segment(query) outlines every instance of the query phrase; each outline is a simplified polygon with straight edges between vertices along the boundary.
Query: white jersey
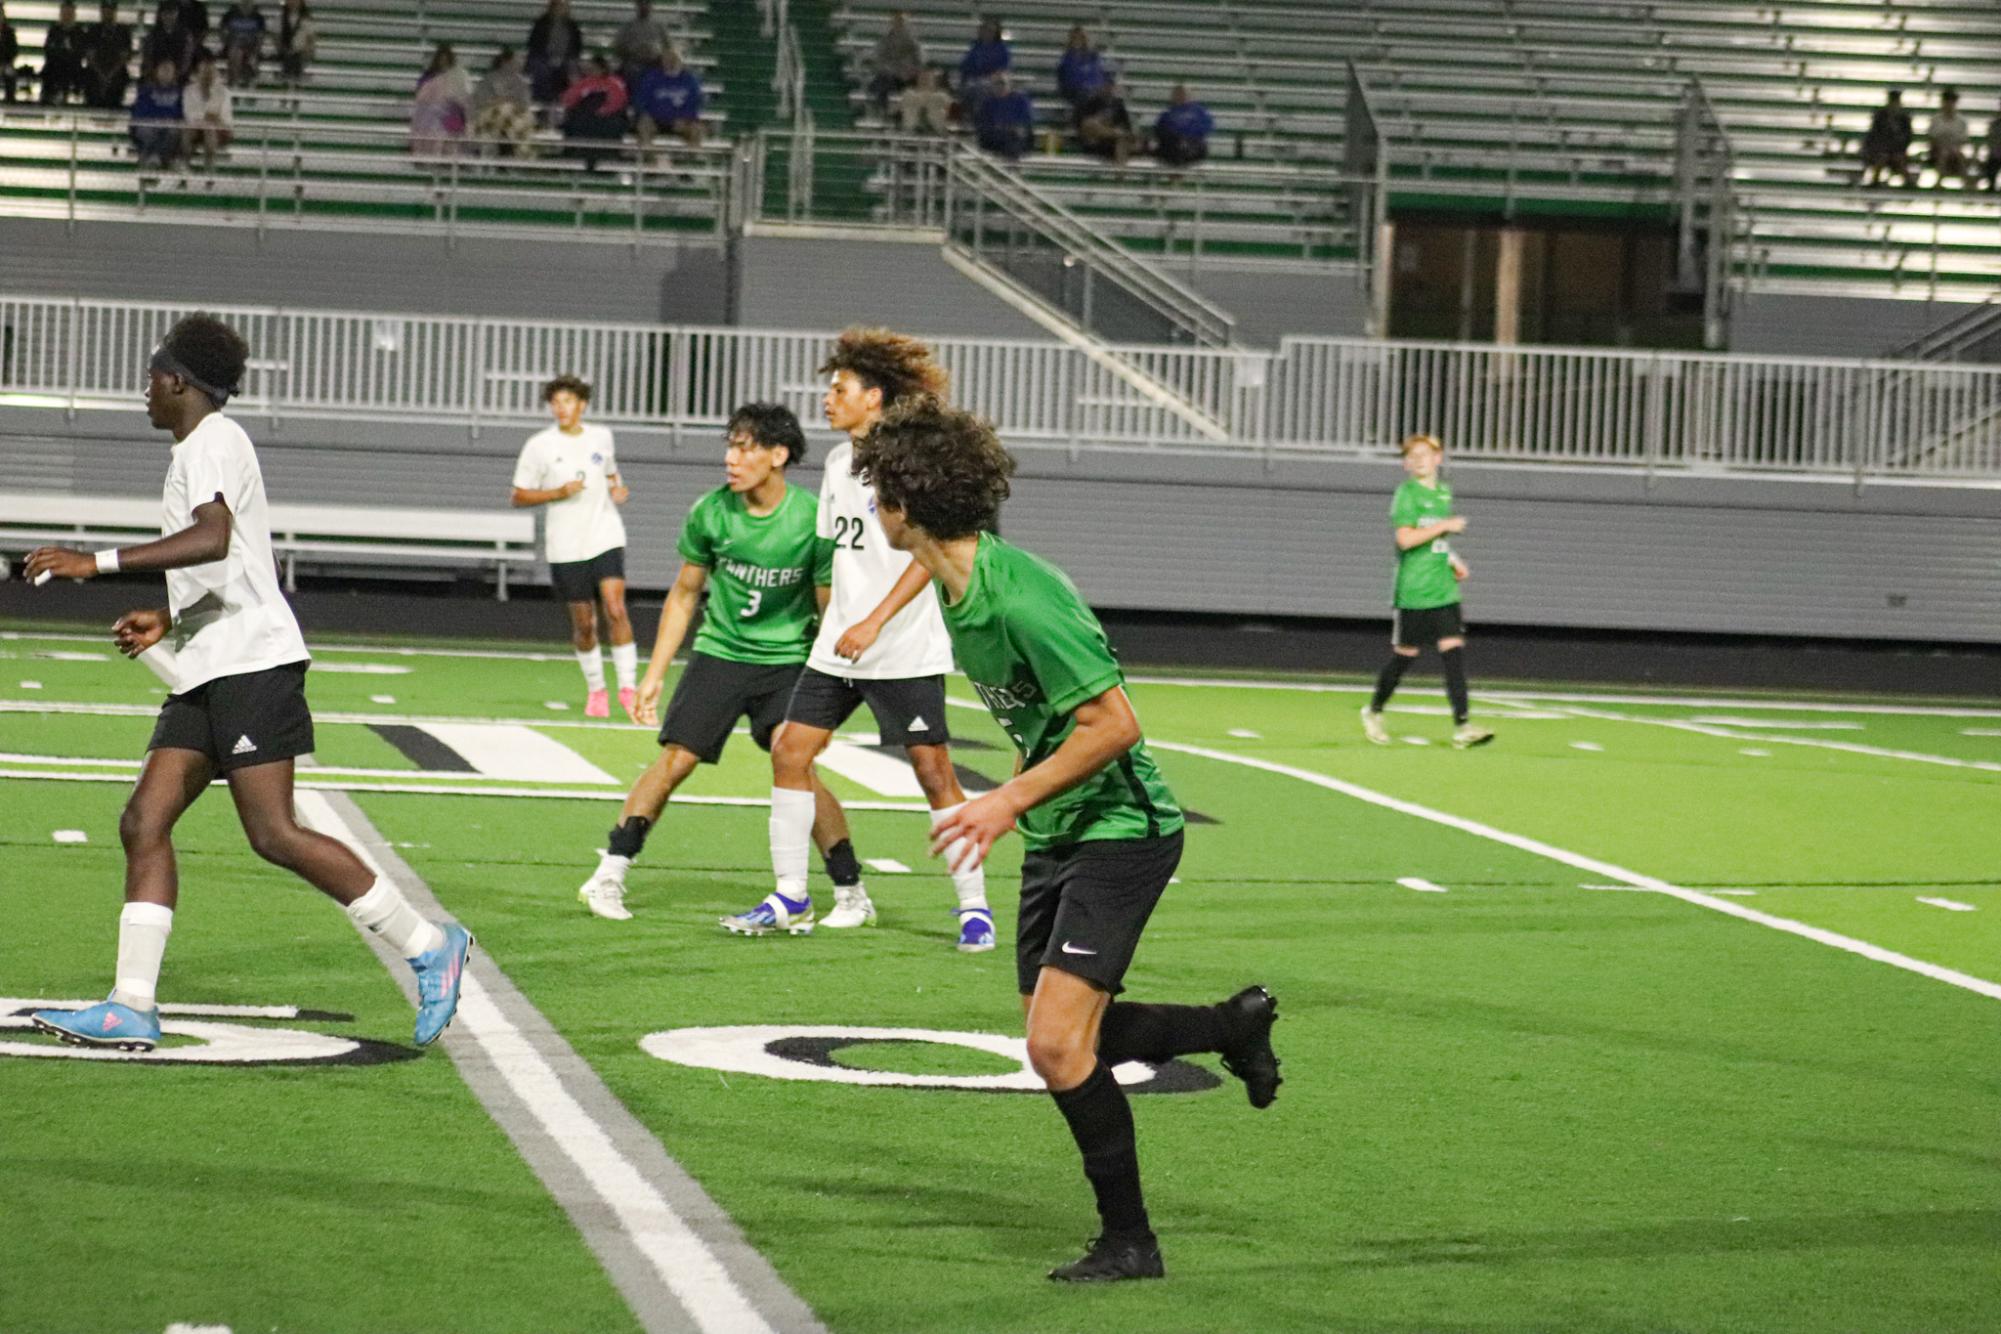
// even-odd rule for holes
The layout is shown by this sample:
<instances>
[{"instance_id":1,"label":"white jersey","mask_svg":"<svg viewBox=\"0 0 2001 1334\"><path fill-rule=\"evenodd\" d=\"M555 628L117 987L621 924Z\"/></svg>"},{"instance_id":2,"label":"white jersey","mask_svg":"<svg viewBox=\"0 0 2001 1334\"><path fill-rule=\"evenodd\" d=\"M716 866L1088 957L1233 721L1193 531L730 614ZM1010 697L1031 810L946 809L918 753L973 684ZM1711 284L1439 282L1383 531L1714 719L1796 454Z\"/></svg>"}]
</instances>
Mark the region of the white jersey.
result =
<instances>
[{"instance_id":1,"label":"white jersey","mask_svg":"<svg viewBox=\"0 0 2001 1334\"><path fill-rule=\"evenodd\" d=\"M626 532L617 508L611 498L608 478L618 473L611 430L587 423L573 436L552 425L529 438L519 457L512 482L515 489L552 490L574 479L585 483L576 495L546 504L545 558L553 564L586 560L626 544Z\"/></svg>"},{"instance_id":2,"label":"white jersey","mask_svg":"<svg viewBox=\"0 0 2001 1334\"><path fill-rule=\"evenodd\" d=\"M845 630L867 617L886 597L914 558L891 547L878 517L874 491L851 473L852 444L846 441L833 449L825 465L817 522L819 535L835 542L831 599L807 665L829 675L850 679L908 679L942 674L953 670L952 650L933 586L928 586L885 626L880 636L856 663L836 655L833 649Z\"/></svg>"},{"instance_id":3,"label":"white jersey","mask_svg":"<svg viewBox=\"0 0 2001 1334\"><path fill-rule=\"evenodd\" d=\"M164 642L175 651L174 693L183 693L217 677L246 674L310 659L299 626L281 591L273 552L268 507L261 471L251 440L237 423L219 412L210 414L174 448L163 491L162 535L180 532L195 523L194 507L221 499L231 513L229 550L223 559L165 572L173 624Z\"/></svg>"}]
</instances>

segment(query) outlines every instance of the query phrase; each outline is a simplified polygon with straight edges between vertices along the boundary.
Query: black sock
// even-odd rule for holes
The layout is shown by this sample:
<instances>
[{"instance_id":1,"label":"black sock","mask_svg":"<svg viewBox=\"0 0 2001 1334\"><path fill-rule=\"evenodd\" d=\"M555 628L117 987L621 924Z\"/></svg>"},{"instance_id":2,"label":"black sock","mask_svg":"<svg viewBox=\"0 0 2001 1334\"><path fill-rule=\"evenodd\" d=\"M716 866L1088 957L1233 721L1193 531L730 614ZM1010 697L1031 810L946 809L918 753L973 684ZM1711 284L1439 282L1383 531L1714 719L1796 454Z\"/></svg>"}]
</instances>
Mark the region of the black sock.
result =
<instances>
[{"instance_id":1,"label":"black sock","mask_svg":"<svg viewBox=\"0 0 2001 1334\"><path fill-rule=\"evenodd\" d=\"M1381 712L1398 686L1413 659L1404 655L1393 654L1379 674L1370 705L1371 712Z\"/></svg>"},{"instance_id":2,"label":"black sock","mask_svg":"<svg viewBox=\"0 0 2001 1334\"><path fill-rule=\"evenodd\" d=\"M829 877L837 887L852 887L860 881L861 869L850 840L845 838L823 853L823 861Z\"/></svg>"},{"instance_id":3,"label":"black sock","mask_svg":"<svg viewBox=\"0 0 2001 1334\"><path fill-rule=\"evenodd\" d=\"M1101 1062L1110 1067L1132 1059L1158 1065L1176 1056L1201 1052L1221 1052L1227 1037L1226 1021L1218 1007L1163 1004L1145 1004L1116 1001L1109 1005L1102 1021L1098 1049Z\"/></svg>"},{"instance_id":4,"label":"black sock","mask_svg":"<svg viewBox=\"0 0 2001 1334\"><path fill-rule=\"evenodd\" d=\"M608 850L613 854L631 859L637 857L644 845L653 822L644 817L634 816L627 818L608 833Z\"/></svg>"},{"instance_id":5,"label":"black sock","mask_svg":"<svg viewBox=\"0 0 2001 1334\"><path fill-rule=\"evenodd\" d=\"M1464 725L1469 719L1468 691L1464 665L1462 648L1440 650L1447 692L1456 724Z\"/></svg>"},{"instance_id":6,"label":"black sock","mask_svg":"<svg viewBox=\"0 0 2001 1334\"><path fill-rule=\"evenodd\" d=\"M1106 1065L1101 1060L1081 1085L1051 1094L1082 1154L1085 1173L1094 1190L1104 1232L1130 1237L1151 1234L1141 1188L1134 1124L1129 1102Z\"/></svg>"}]
</instances>

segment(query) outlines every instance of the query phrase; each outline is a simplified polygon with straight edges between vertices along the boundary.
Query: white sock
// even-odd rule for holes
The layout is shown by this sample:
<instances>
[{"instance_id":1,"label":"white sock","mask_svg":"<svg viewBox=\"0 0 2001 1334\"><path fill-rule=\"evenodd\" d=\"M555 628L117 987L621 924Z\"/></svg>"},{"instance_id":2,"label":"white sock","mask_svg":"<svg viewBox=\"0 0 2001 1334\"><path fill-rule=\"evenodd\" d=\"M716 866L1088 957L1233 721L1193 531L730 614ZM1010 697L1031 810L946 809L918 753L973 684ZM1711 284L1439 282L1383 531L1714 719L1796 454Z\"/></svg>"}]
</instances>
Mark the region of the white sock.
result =
<instances>
[{"instance_id":1,"label":"white sock","mask_svg":"<svg viewBox=\"0 0 2001 1334\"><path fill-rule=\"evenodd\" d=\"M953 871L952 877L961 912L975 909L987 911L989 907L985 890L984 863L970 868ZM931 814L931 828L936 828L966 803L933 810ZM948 865L952 864L966 841L958 838L944 851L944 858Z\"/></svg>"},{"instance_id":2,"label":"white sock","mask_svg":"<svg viewBox=\"0 0 2001 1334\"><path fill-rule=\"evenodd\" d=\"M612 644L611 653L617 682L621 689L636 689L637 681L637 643Z\"/></svg>"},{"instance_id":3,"label":"white sock","mask_svg":"<svg viewBox=\"0 0 2001 1334\"><path fill-rule=\"evenodd\" d=\"M632 858L603 850L596 876L607 877L623 883L627 871L632 863Z\"/></svg>"},{"instance_id":4,"label":"white sock","mask_svg":"<svg viewBox=\"0 0 2001 1334\"><path fill-rule=\"evenodd\" d=\"M135 902L126 904L120 914L115 984L110 999L136 1010L153 1010L156 1006L157 982L172 924L173 910L157 903Z\"/></svg>"},{"instance_id":5,"label":"white sock","mask_svg":"<svg viewBox=\"0 0 2001 1334\"><path fill-rule=\"evenodd\" d=\"M406 959L414 959L444 944L444 934L438 926L422 917L407 901L398 889L386 879L377 878L367 894L347 906L346 911L353 921L381 939Z\"/></svg>"},{"instance_id":6,"label":"white sock","mask_svg":"<svg viewBox=\"0 0 2001 1334\"><path fill-rule=\"evenodd\" d=\"M594 647L588 650L576 650L575 654L589 691L596 692L605 690L606 684L602 660L599 649Z\"/></svg>"},{"instance_id":7,"label":"white sock","mask_svg":"<svg viewBox=\"0 0 2001 1334\"><path fill-rule=\"evenodd\" d=\"M806 899L813 824L816 807L816 793L775 787L771 790L771 813L769 821L771 862L778 891L794 901Z\"/></svg>"}]
</instances>

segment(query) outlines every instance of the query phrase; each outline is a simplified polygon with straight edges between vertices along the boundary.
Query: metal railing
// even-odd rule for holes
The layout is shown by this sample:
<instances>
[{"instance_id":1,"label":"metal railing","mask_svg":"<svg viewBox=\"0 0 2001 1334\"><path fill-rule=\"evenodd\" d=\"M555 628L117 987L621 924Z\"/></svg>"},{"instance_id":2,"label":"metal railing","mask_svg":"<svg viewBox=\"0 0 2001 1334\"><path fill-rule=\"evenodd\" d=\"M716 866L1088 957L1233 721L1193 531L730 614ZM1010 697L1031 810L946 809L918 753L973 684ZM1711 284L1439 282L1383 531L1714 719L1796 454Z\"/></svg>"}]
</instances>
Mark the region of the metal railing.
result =
<instances>
[{"instance_id":1,"label":"metal railing","mask_svg":"<svg viewBox=\"0 0 2001 1334\"><path fill-rule=\"evenodd\" d=\"M1017 447L1162 449L1261 456L1382 457L1408 432L1436 432L1459 458L1674 471L1756 471L1853 477L2001 480L2001 367L1333 339L1287 339L1276 352L1137 346L1091 351L1056 342L944 338L931 340L952 376L953 399L991 419ZM578 373L594 385L593 417L618 427L671 433L718 428L740 402L777 399L815 421L829 332L476 319L387 313L233 308L221 312L244 332L254 354L237 413L481 427L541 422L540 385L559 373ZM0 295L0 409L139 409L141 372L159 338L185 306Z\"/></svg>"},{"instance_id":2,"label":"metal railing","mask_svg":"<svg viewBox=\"0 0 2001 1334\"><path fill-rule=\"evenodd\" d=\"M1676 162L1677 222L1677 285L1685 291L1701 294L1704 316L1704 346L1720 349L1726 340L1732 257L1737 243L1733 153L1729 136L1699 76L1689 81L1677 129Z\"/></svg>"},{"instance_id":3,"label":"metal railing","mask_svg":"<svg viewBox=\"0 0 2001 1334\"><path fill-rule=\"evenodd\" d=\"M2001 292L1996 292L1981 303L1969 306L1952 319L1916 337L1885 351L1884 356L1891 359L1933 362L1966 362L1987 364L2001 362Z\"/></svg>"}]
</instances>

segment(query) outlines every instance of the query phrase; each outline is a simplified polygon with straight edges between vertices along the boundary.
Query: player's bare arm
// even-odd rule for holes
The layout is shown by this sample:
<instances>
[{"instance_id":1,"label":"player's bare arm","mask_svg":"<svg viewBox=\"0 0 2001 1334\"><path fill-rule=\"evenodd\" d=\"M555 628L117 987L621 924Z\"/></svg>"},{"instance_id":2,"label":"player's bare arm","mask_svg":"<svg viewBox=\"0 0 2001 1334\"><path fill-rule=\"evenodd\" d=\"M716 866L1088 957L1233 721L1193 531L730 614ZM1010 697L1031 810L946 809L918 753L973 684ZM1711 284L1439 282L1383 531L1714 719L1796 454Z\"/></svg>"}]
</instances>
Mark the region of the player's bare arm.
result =
<instances>
[{"instance_id":1,"label":"player's bare arm","mask_svg":"<svg viewBox=\"0 0 2001 1334\"><path fill-rule=\"evenodd\" d=\"M229 509L220 497L195 507L193 525L158 540L117 549L115 559L101 562L97 554L58 547L41 547L27 555L25 577L32 581L45 572L59 578L86 579L111 570L156 572L206 564L226 557L230 544L231 518Z\"/></svg>"},{"instance_id":2,"label":"player's bare arm","mask_svg":"<svg viewBox=\"0 0 2001 1334\"><path fill-rule=\"evenodd\" d=\"M1123 687L1115 686L1076 708L1074 729L1046 760L1020 771L1004 785L970 801L934 829L931 850L935 857L960 837L966 840L960 863L979 864L996 841L1011 829L1021 814L1082 783L1118 759L1140 741L1142 732Z\"/></svg>"},{"instance_id":3,"label":"player's bare arm","mask_svg":"<svg viewBox=\"0 0 2001 1334\"><path fill-rule=\"evenodd\" d=\"M638 713L640 721L647 726L658 726L658 705L667 671L684 640L710 573L707 567L684 562L665 601L654 647L639 687Z\"/></svg>"},{"instance_id":4,"label":"player's bare arm","mask_svg":"<svg viewBox=\"0 0 2001 1334\"><path fill-rule=\"evenodd\" d=\"M570 498L585 489L582 479L573 478L554 488L538 489L516 487L512 489L511 506L518 508L538 506Z\"/></svg>"},{"instance_id":5,"label":"player's bare arm","mask_svg":"<svg viewBox=\"0 0 2001 1334\"><path fill-rule=\"evenodd\" d=\"M630 489L623 483L621 474L611 472L607 477L610 498L615 505L623 506L630 498Z\"/></svg>"},{"instance_id":6,"label":"player's bare arm","mask_svg":"<svg viewBox=\"0 0 2001 1334\"><path fill-rule=\"evenodd\" d=\"M1460 534L1466 530L1467 522L1464 516L1452 516L1437 522L1422 526L1401 526L1396 529L1396 541L1400 550L1411 550L1444 536Z\"/></svg>"},{"instance_id":7,"label":"player's bare arm","mask_svg":"<svg viewBox=\"0 0 2001 1334\"><path fill-rule=\"evenodd\" d=\"M867 616L844 633L835 646L836 654L851 661L858 661L879 636L883 628L930 584L933 576L914 558L879 605Z\"/></svg>"}]
</instances>

